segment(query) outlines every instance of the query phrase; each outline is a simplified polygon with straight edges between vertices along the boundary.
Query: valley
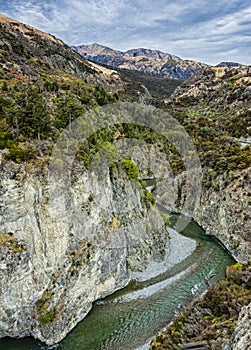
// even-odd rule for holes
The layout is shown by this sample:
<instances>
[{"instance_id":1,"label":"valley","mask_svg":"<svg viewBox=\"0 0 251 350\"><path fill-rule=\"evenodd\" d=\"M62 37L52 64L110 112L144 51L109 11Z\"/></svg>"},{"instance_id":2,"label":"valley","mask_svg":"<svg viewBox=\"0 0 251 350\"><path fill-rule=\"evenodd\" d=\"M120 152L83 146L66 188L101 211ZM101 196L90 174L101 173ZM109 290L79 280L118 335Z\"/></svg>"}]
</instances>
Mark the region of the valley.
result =
<instances>
[{"instance_id":1,"label":"valley","mask_svg":"<svg viewBox=\"0 0 251 350\"><path fill-rule=\"evenodd\" d=\"M55 37L0 14L0 225L0 347L7 350L40 349L55 346L60 349L75 347L81 349L136 349L158 333L168 322L173 321L151 344L151 350L179 349L180 344L205 340L212 350L248 350L250 302L251 210L251 72L250 66L223 63L218 66L187 60L157 50L135 49L121 52L96 44L71 48ZM196 314L188 308L174 319L178 306L192 300L194 292L196 296ZM170 227L181 233L175 253L174 234ZM208 286L204 279L212 273L217 275ZM198 323L203 317L204 339ZM235 264L225 280L227 266ZM134 280L147 274L149 281ZM215 303L226 307L215 311ZM236 308L229 302L234 294ZM182 214L181 219L175 222L175 214ZM248 335L243 342L243 328ZM210 298L215 291L219 299ZM203 300L199 296L207 290ZM9 338L25 338L16 341Z\"/></svg>"}]
</instances>

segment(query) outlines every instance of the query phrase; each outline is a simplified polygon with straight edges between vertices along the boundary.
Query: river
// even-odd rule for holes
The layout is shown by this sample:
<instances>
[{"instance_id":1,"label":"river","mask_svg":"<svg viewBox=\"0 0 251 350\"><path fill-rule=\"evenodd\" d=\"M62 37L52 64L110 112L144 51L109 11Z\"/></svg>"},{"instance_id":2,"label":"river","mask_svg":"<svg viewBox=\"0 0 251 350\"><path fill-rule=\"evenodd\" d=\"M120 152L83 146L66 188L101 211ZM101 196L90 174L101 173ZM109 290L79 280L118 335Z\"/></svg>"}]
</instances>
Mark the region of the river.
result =
<instances>
[{"instance_id":1,"label":"river","mask_svg":"<svg viewBox=\"0 0 251 350\"><path fill-rule=\"evenodd\" d=\"M189 302L195 295L199 295L208 288L204 279L210 275L215 276L210 280L211 284L224 277L226 266L235 263L233 259L217 240L204 234L203 230L195 223L191 222L183 232L184 238L180 247L176 244L179 238L174 231L170 231L171 240L176 248L176 252L172 251L163 274L160 268L159 275L146 281L134 282L122 290L117 292L103 300L94 303L93 309L85 319L59 344L51 348L59 350L135 350L149 348L143 344L149 343L149 339L158 333L167 323L185 302ZM5 338L0 341L0 350L40 350L49 348L31 338L16 340Z\"/></svg>"}]
</instances>

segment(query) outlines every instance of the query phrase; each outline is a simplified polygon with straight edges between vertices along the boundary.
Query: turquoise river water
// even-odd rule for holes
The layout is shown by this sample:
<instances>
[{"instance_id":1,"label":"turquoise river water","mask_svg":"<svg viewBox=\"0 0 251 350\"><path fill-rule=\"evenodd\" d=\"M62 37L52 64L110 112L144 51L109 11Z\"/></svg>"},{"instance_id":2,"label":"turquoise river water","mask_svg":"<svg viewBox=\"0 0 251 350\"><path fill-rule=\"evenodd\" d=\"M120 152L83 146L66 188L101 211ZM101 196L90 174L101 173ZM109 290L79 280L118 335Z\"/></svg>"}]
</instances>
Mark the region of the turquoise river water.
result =
<instances>
[{"instance_id":1,"label":"turquoise river water","mask_svg":"<svg viewBox=\"0 0 251 350\"><path fill-rule=\"evenodd\" d=\"M197 244L195 249L192 253L160 275L145 282L132 283L127 287L101 301L95 302L91 312L61 343L51 348L59 350L126 350L145 349L144 344L162 329L178 310L180 306L206 290L205 278L211 274L216 275L210 280L210 284L224 277L226 266L234 263L234 259L228 253L214 238L206 236L201 228L192 221L183 232L185 236L196 240ZM31 338L16 340L5 338L0 340L0 350L39 350L48 349L46 346Z\"/></svg>"}]
</instances>

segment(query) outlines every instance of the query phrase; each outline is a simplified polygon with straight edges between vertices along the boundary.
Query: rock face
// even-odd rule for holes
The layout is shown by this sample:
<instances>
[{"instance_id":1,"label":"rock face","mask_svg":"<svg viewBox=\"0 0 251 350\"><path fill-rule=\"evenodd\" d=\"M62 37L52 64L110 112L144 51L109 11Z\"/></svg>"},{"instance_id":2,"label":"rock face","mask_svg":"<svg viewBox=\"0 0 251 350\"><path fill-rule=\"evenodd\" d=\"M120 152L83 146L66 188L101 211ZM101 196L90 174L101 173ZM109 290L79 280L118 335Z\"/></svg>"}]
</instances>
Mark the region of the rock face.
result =
<instances>
[{"instance_id":1,"label":"rock face","mask_svg":"<svg viewBox=\"0 0 251 350\"><path fill-rule=\"evenodd\" d=\"M1 284L0 305L0 336L22 337L30 335L50 345L59 342L91 309L93 301L103 297L125 286L130 280L130 271L142 271L152 262L159 262L165 259L168 252L169 241L163 220L157 210L148 210L140 194L140 185L136 182L130 181L122 170L114 170L112 176L107 168L101 179L94 175L90 177L82 169L74 170L70 190L50 199L47 169L37 170L28 165L9 164L2 168L1 178L0 213L1 226L0 245L0 278Z\"/></svg>"},{"instance_id":2,"label":"rock face","mask_svg":"<svg viewBox=\"0 0 251 350\"><path fill-rule=\"evenodd\" d=\"M107 65L116 68L120 68L136 70L142 73L166 78L186 80L193 76L195 72L208 65L189 60L183 60L176 56L156 50L144 49L145 48L132 49L124 52L116 50L97 44L93 44L89 45L82 45L73 48L85 58L100 64Z\"/></svg>"},{"instance_id":3,"label":"rock face","mask_svg":"<svg viewBox=\"0 0 251 350\"><path fill-rule=\"evenodd\" d=\"M231 350L248 350L250 349L251 339L251 304L248 305L243 307L239 316L237 326L233 334L231 346Z\"/></svg>"},{"instance_id":4,"label":"rock face","mask_svg":"<svg viewBox=\"0 0 251 350\"><path fill-rule=\"evenodd\" d=\"M220 62L220 63L215 66L218 67L236 67L240 66L240 64L235 62Z\"/></svg>"},{"instance_id":5,"label":"rock face","mask_svg":"<svg viewBox=\"0 0 251 350\"><path fill-rule=\"evenodd\" d=\"M219 239L237 260L245 263L250 259L251 253L251 240L250 236L251 226L251 207L250 203L251 187L250 168L228 175L220 175L208 186L202 186L202 191L198 199L193 213L184 212L183 208L188 190L186 186L186 182L184 176L180 175L174 178L171 183L167 183L159 194L162 202L169 206L169 209L176 212L182 212L192 218L205 230L206 234L214 236Z\"/></svg>"},{"instance_id":6,"label":"rock face","mask_svg":"<svg viewBox=\"0 0 251 350\"><path fill-rule=\"evenodd\" d=\"M194 214L194 218L205 230L207 234L215 236L219 239L238 261L246 262L250 259L251 253L251 239L250 235L251 229L251 207L250 203L251 187L250 168L236 173L226 178L225 176L220 176L215 182L215 184L208 189L204 189L202 195L201 199Z\"/></svg>"},{"instance_id":7,"label":"rock face","mask_svg":"<svg viewBox=\"0 0 251 350\"><path fill-rule=\"evenodd\" d=\"M215 183L217 190L213 186L208 189L204 188L201 196L193 216L194 220L204 229L207 234L217 237L238 261L246 262L250 260L251 252L251 243L250 239L251 223L250 217L251 217L250 197L251 193L250 186L250 168L235 175L235 178L227 179L222 176L218 178ZM251 317L251 303L243 308L240 314L235 331L233 334L231 345L226 342L224 350L249 350L251 341L251 325L250 321ZM173 192L167 191L165 195L165 199L169 198L173 198L172 202L169 201L170 208L177 211L177 202L179 198L178 192L182 191L179 208L181 209L186 193L183 179L177 177L174 181Z\"/></svg>"}]
</instances>

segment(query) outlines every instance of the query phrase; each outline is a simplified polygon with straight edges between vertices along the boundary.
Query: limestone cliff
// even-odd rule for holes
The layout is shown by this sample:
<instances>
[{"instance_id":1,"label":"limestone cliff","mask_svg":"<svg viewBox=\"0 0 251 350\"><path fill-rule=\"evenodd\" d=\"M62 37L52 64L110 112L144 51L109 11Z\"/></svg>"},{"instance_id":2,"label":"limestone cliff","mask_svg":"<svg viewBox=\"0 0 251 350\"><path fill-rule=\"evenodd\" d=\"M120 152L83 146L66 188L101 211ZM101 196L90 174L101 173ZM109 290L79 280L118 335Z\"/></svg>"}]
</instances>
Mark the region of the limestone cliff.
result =
<instances>
[{"instance_id":1,"label":"limestone cliff","mask_svg":"<svg viewBox=\"0 0 251 350\"><path fill-rule=\"evenodd\" d=\"M50 345L59 342L91 309L93 301L103 297L125 286L130 280L130 272L144 270L151 261L159 262L166 258L169 242L163 220L157 210L147 208L138 182L129 180L124 172L120 168L113 169L112 175L107 168L101 178L94 174L90 177L81 167L75 167L70 190L50 199L48 177L46 166L41 170L27 164L20 165L8 162L1 168L0 211L1 234L0 239L0 305L0 336L22 337L30 335Z\"/></svg>"},{"instance_id":2,"label":"limestone cliff","mask_svg":"<svg viewBox=\"0 0 251 350\"><path fill-rule=\"evenodd\" d=\"M222 175L215 179L209 189L204 188L201 199L194 214L194 218L205 230L207 234L215 236L219 239L237 260L242 262L246 262L250 259L251 253L251 239L250 235L251 229L251 204L250 200L251 192L251 187L250 168L244 170L231 173L227 175Z\"/></svg>"},{"instance_id":3,"label":"limestone cliff","mask_svg":"<svg viewBox=\"0 0 251 350\"><path fill-rule=\"evenodd\" d=\"M231 350L246 350L250 349L251 339L251 304L247 305L249 306L244 306L241 311L237 324L237 326L233 334L231 346Z\"/></svg>"},{"instance_id":4,"label":"limestone cliff","mask_svg":"<svg viewBox=\"0 0 251 350\"><path fill-rule=\"evenodd\" d=\"M216 177L209 182L204 183L205 177L202 178L202 189L201 194L198 198L193 212L189 212L183 207L188 191L184 174L174 177L162 184L162 189L158 191L159 199L162 202L171 210L177 212L181 212L191 217L205 230L206 234L214 236L219 239L237 260L242 262L246 262L250 259L251 253L251 239L250 235L251 229L251 204L250 199L251 193L250 180L250 168L226 174L220 175Z\"/></svg>"}]
</instances>

